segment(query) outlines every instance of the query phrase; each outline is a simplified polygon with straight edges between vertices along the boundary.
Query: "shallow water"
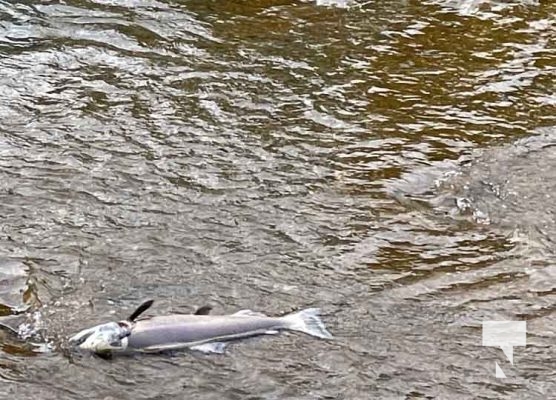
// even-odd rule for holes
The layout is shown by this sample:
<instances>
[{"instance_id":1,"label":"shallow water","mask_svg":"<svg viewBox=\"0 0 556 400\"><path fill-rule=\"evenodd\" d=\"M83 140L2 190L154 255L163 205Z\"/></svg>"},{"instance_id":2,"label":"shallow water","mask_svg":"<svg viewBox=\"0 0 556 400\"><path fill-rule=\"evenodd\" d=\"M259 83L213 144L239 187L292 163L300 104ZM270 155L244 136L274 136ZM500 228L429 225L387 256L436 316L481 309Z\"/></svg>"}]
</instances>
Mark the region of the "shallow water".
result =
<instances>
[{"instance_id":1,"label":"shallow water","mask_svg":"<svg viewBox=\"0 0 556 400\"><path fill-rule=\"evenodd\" d=\"M0 394L23 399L156 399L189 397L201 399L550 398L556 391L554 362L556 337L556 123L555 70L556 5L549 1L390 1L348 2L236 1L0 1L0 290L0 323L18 326L26 343L0 329ZM118 358L110 361L70 353L64 340L78 329L126 315L145 298L157 299L152 313L187 312L208 303L220 314L247 308L278 314L317 305L336 339L329 343L293 333L234 344L224 357L192 353ZM487 320L527 320L527 347L515 347L513 367L500 349L481 346L481 322ZM509 378L494 378L496 361Z\"/></svg>"}]
</instances>

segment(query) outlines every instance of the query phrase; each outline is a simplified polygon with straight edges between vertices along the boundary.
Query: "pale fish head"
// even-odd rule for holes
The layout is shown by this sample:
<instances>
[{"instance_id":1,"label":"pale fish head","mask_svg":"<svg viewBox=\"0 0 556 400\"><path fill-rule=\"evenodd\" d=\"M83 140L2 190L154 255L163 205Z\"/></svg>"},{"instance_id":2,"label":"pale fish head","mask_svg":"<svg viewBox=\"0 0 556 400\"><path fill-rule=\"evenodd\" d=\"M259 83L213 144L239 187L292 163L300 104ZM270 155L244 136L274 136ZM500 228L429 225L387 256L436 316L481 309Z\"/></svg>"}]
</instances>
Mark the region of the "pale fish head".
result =
<instances>
[{"instance_id":1,"label":"pale fish head","mask_svg":"<svg viewBox=\"0 0 556 400\"><path fill-rule=\"evenodd\" d=\"M128 321L122 321L118 322L111 322L99 325L82 331L73 336L69 340L69 344L81 349L91 351L97 353L105 353L115 351L124 351L127 347L127 338L131 333L132 323Z\"/></svg>"}]
</instances>

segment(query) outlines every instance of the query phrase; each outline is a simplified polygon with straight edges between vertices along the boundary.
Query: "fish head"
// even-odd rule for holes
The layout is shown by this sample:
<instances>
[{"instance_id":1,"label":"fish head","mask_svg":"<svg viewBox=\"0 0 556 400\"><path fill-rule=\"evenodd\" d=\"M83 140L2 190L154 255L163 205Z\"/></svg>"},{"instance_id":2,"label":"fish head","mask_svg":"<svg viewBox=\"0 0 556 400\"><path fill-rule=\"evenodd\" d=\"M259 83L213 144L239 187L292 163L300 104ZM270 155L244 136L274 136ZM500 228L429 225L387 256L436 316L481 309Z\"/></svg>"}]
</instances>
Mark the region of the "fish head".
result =
<instances>
[{"instance_id":1,"label":"fish head","mask_svg":"<svg viewBox=\"0 0 556 400\"><path fill-rule=\"evenodd\" d=\"M124 351L127 347L128 342L127 338L131 333L133 325L130 321L121 321L117 322L111 322L95 326L84 330L69 338L69 344L83 350L87 350L96 353L107 353L115 351Z\"/></svg>"}]
</instances>

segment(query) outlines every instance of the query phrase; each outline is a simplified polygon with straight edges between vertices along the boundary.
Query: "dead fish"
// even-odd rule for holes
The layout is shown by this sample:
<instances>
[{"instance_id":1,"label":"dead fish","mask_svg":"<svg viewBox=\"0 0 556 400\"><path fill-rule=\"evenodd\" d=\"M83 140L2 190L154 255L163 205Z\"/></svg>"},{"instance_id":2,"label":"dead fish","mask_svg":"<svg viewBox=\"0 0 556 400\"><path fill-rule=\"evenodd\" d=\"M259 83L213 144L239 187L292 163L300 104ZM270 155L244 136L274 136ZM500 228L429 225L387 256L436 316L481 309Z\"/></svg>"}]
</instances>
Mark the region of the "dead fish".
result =
<instances>
[{"instance_id":1,"label":"dead fish","mask_svg":"<svg viewBox=\"0 0 556 400\"><path fill-rule=\"evenodd\" d=\"M107 354L133 352L158 352L172 350L190 349L205 352L222 353L229 342L244 338L261 335L276 334L280 331L285 330L302 332L323 339L331 339L332 337L319 317L319 308L309 308L280 317L272 317L249 310L244 310L228 315L210 315L211 308L207 306L199 308L195 314L176 314L141 318L137 318L152 305L153 301L149 300L140 305L128 319L117 322L111 322L83 330L70 338L69 342L72 346L99 354Z\"/></svg>"}]
</instances>

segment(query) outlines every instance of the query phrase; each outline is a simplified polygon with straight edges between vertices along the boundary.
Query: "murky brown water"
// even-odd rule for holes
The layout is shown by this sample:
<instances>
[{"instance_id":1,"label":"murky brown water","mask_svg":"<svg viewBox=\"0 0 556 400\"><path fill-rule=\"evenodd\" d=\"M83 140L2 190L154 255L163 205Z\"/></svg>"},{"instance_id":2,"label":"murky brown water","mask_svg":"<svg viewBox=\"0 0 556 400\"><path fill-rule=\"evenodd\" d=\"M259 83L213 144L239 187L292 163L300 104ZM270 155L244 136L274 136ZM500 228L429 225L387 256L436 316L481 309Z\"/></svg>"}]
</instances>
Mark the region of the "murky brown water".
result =
<instances>
[{"instance_id":1,"label":"murky brown water","mask_svg":"<svg viewBox=\"0 0 556 400\"><path fill-rule=\"evenodd\" d=\"M26 344L0 330L0 396L21 399L282 399L553 398L556 391L556 49L556 3L549 1L373 1L341 7L323 7L308 1L65 1L0 1L0 323L26 318ZM125 315L145 298L155 298L155 312L188 312L210 302L218 313L250 308L276 315L298 307L319 306L336 340L330 343L298 335L281 335L234 344L225 356L207 356L194 353L119 358L107 361L91 357L75 357L64 350L65 338L76 330ZM528 347L516 347L512 367L500 349L481 346L481 322L487 320L527 320ZM497 361L509 378L493 377ZM31 343L48 343L50 350L34 348Z\"/></svg>"}]
</instances>

